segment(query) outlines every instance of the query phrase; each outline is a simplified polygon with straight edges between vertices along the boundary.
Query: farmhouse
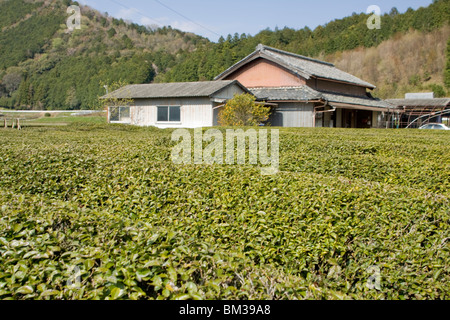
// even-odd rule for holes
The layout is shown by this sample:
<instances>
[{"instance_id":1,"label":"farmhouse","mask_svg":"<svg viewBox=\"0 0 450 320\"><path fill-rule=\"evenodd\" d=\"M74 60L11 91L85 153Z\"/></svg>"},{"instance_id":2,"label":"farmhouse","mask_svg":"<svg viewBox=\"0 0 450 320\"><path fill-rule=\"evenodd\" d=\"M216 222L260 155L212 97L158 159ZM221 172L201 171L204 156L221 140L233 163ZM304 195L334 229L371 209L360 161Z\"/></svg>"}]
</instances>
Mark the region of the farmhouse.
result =
<instances>
[{"instance_id":1,"label":"farmhouse","mask_svg":"<svg viewBox=\"0 0 450 320\"><path fill-rule=\"evenodd\" d=\"M233 80L227 80L225 81L193 82L185 83L144 84L136 85L128 85L103 97L121 100L126 99L133 99L132 105L126 106L110 106L108 109L108 118L110 123L122 123L143 126L155 126L161 128L185 128L208 127L217 125L218 107L230 99L236 94L251 93L237 81Z\"/></svg>"},{"instance_id":2,"label":"farmhouse","mask_svg":"<svg viewBox=\"0 0 450 320\"><path fill-rule=\"evenodd\" d=\"M337 68L332 64L258 44L254 52L216 77L215 81L205 82L154 84L130 85L113 92L105 97L121 99L131 99L135 101L129 106L110 106L109 111L109 121L113 123L125 123L143 126L154 126L162 128L184 128L207 127L217 125L218 114L226 102L236 94L250 93L273 109L269 122L272 126L289 127L329 127L364 128L381 127L391 117L392 105L372 97L369 93L375 86Z\"/></svg>"},{"instance_id":3,"label":"farmhouse","mask_svg":"<svg viewBox=\"0 0 450 320\"><path fill-rule=\"evenodd\" d=\"M259 44L254 52L216 77L216 80L237 80L250 90L259 100L277 104L269 121L273 126L292 127L330 127L363 128L378 127L390 111L390 105L380 100L373 98L368 91L377 87L352 75L338 69L332 64Z\"/></svg>"}]
</instances>

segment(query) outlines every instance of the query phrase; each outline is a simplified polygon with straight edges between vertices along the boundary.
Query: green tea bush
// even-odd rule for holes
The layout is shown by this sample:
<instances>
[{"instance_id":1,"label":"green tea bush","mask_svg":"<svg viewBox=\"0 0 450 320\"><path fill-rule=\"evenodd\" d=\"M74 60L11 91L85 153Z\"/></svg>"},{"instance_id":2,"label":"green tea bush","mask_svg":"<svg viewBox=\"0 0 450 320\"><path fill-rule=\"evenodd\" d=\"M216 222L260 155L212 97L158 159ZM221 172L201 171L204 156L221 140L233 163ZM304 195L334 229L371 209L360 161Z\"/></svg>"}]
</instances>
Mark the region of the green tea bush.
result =
<instances>
[{"instance_id":1,"label":"green tea bush","mask_svg":"<svg viewBox=\"0 0 450 320\"><path fill-rule=\"evenodd\" d=\"M280 129L280 174L262 177L258 167L249 165L174 165L171 160L171 131L115 125L73 125L66 127L2 131L0 161L0 299L450 299L449 246L449 136L447 132L375 130ZM373 265L380 269L380 287L368 287Z\"/></svg>"}]
</instances>

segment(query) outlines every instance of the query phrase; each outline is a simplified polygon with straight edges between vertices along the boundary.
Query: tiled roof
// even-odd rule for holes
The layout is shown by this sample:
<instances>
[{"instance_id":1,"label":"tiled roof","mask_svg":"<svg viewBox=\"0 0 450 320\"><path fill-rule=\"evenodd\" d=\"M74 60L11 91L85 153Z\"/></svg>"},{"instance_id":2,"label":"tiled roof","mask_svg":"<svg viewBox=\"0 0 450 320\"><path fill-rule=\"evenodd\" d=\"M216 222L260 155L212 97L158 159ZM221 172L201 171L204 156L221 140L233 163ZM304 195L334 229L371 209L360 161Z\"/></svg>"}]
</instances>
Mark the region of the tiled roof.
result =
<instances>
[{"instance_id":1,"label":"tiled roof","mask_svg":"<svg viewBox=\"0 0 450 320\"><path fill-rule=\"evenodd\" d=\"M313 78L325 79L352 84L372 89L376 88L375 86L354 76L335 67L333 64L296 54L265 46L260 44L254 52L242 60L231 67L215 78L217 80L223 79L247 63L258 58L264 58L279 64L297 74L307 79Z\"/></svg>"},{"instance_id":2,"label":"tiled roof","mask_svg":"<svg viewBox=\"0 0 450 320\"><path fill-rule=\"evenodd\" d=\"M381 108L386 109L394 107L381 100L368 97L364 97L347 95L330 92L317 91L307 86L302 86L300 87L288 87L266 88L251 88L250 90L259 100L272 101L302 101L306 102L311 101L319 101L327 102L332 105L335 104L341 104L359 106L363 106L373 108Z\"/></svg>"},{"instance_id":3,"label":"tiled roof","mask_svg":"<svg viewBox=\"0 0 450 320\"><path fill-rule=\"evenodd\" d=\"M249 89L257 98L261 100L282 101L288 101L292 100L297 101L304 101L319 100L323 97L316 91L312 89L307 86L302 86L300 87L289 87L267 88L253 88Z\"/></svg>"},{"instance_id":4,"label":"tiled roof","mask_svg":"<svg viewBox=\"0 0 450 320\"><path fill-rule=\"evenodd\" d=\"M332 104L335 103L339 103L349 105L362 106L371 107L375 108L392 109L392 106L382 100L366 97L368 98L356 96L344 95L333 93L321 92L321 93L325 100Z\"/></svg>"}]
</instances>

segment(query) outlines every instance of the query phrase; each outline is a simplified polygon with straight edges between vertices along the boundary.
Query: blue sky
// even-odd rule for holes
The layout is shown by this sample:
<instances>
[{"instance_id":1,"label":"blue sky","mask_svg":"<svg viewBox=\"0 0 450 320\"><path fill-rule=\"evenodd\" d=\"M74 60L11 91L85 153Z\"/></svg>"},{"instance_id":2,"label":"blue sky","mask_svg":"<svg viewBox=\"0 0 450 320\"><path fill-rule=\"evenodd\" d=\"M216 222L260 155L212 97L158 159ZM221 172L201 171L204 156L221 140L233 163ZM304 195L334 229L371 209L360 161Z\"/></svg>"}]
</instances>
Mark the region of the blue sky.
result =
<instances>
[{"instance_id":1,"label":"blue sky","mask_svg":"<svg viewBox=\"0 0 450 320\"><path fill-rule=\"evenodd\" d=\"M107 12L111 16L131 21L143 25L170 25L175 28L207 37L212 41L217 41L221 34L225 37L229 34L244 33L254 35L264 29L277 27L282 28L286 26L296 29L300 29L307 26L313 29L330 21L348 16L354 12L358 13L365 12L370 5L378 5L383 13L389 12L392 7L396 7L401 12L405 12L410 6L414 9L431 4L433 0L308 0L224 0L220 1L212 0L79 0L79 3L85 4L101 12Z\"/></svg>"}]
</instances>

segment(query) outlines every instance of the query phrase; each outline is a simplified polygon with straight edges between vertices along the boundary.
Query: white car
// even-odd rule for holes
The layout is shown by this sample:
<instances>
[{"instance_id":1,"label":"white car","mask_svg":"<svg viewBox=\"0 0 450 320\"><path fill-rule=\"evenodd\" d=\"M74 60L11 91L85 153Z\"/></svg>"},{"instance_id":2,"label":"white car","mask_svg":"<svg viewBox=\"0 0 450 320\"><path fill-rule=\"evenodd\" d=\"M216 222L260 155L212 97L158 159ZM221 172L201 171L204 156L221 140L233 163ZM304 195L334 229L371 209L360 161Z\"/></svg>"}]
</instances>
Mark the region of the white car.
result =
<instances>
[{"instance_id":1,"label":"white car","mask_svg":"<svg viewBox=\"0 0 450 320\"><path fill-rule=\"evenodd\" d=\"M427 129L444 130L450 130L446 125L439 123L431 123L424 125L418 129Z\"/></svg>"}]
</instances>

